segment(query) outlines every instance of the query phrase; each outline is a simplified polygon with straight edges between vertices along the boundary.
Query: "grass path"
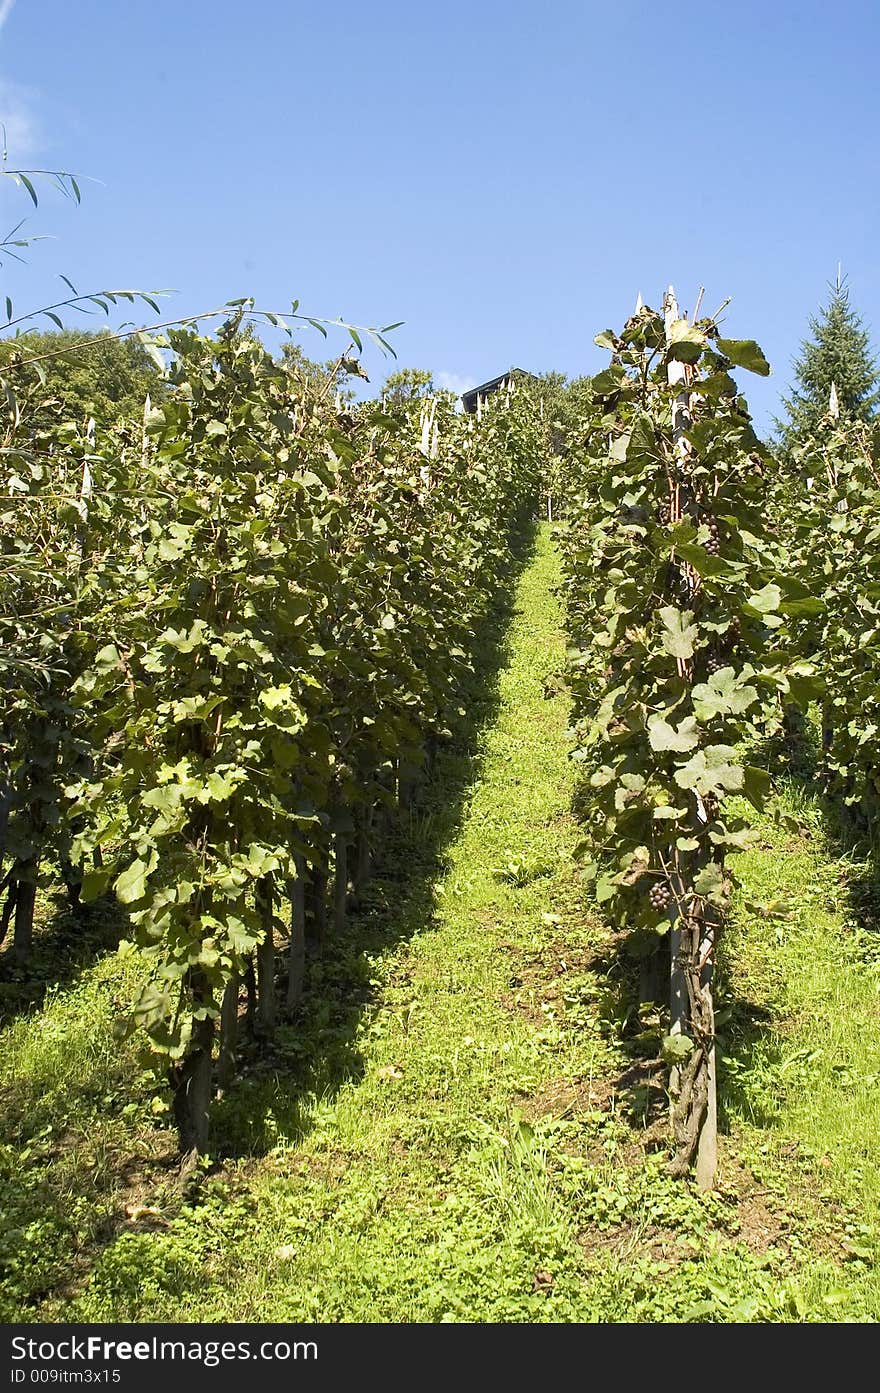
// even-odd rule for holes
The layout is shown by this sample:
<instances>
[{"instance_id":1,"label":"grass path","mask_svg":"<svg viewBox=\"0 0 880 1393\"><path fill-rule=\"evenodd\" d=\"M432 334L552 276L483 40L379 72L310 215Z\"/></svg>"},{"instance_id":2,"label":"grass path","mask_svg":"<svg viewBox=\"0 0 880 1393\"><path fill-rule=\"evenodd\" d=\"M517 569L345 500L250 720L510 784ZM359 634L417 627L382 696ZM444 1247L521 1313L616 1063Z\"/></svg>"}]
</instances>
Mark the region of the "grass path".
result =
<instances>
[{"instance_id":1,"label":"grass path","mask_svg":"<svg viewBox=\"0 0 880 1393\"><path fill-rule=\"evenodd\" d=\"M550 1177L547 1139L524 1120L546 1088L554 1095L602 1070L610 1052L590 1008L564 1021L557 976L563 973L575 1007L582 987L596 997L596 976L583 967L602 935L580 911L571 854L579 833L568 811L572 790L565 696L554 679L564 664L564 639L555 597L558 560L545 531L519 585L497 690L478 694L485 723L475 752L447 751L422 807L402 830L397 858L415 881L401 906L399 883L378 881L372 908L373 950L363 953L363 924L337 958L316 968L338 1009L313 1006L305 1036L337 1065L293 1100L283 1074L254 1073L220 1112L220 1128L241 1147L253 1118L261 1119L251 1145L265 1156L228 1164L202 1188L198 1204L157 1230L121 1234L100 1256L87 1288L66 1308L67 1318L312 1319L323 1321L421 1321L574 1319L582 1288L568 1253L576 1250L572 1225ZM353 981L370 992L353 1019L343 1009ZM572 1270L568 1284L556 1274L567 1264Z\"/></svg>"},{"instance_id":2,"label":"grass path","mask_svg":"<svg viewBox=\"0 0 880 1393\"><path fill-rule=\"evenodd\" d=\"M372 918L381 925L384 898L393 928L364 960L372 995L347 1046L346 1076L299 1098L294 1117L281 1080L253 1079L248 1109L268 1117L269 1153L207 1182L198 1214L172 1221L170 1230L125 1236L104 1254L76 1314L189 1318L362 1320L533 1319L572 1316L571 1299L548 1273L573 1235L548 1176L546 1152L521 1116L522 1106L551 1081L588 1074L608 1051L597 1031L587 1031L574 1054L541 966L568 954L573 991L575 955L588 956L597 931L569 914L577 899L570 856L578 834L568 810L572 790L564 694L548 695L564 662L564 641L553 593L558 564L546 533L520 582L497 691L482 695L487 719L474 755L453 749L443 756L425 803L404 829L397 855L403 865L424 859L426 873L408 888L402 908L380 883ZM348 1028L327 1012L323 1035ZM352 977L352 961L343 954L337 972ZM156 1298L151 1301L150 1265L155 1269Z\"/></svg>"},{"instance_id":3,"label":"grass path","mask_svg":"<svg viewBox=\"0 0 880 1393\"><path fill-rule=\"evenodd\" d=\"M475 683L461 729L477 729L476 743L454 739L441 756L423 802L400 827L362 912L324 959L311 963L311 989L303 1018L280 1030L273 1054L252 1057L216 1114L214 1168L185 1195L175 1185L168 1132L130 1058L109 1043L114 1001L130 989L131 963L106 957L5 1031L0 1086L11 1139L0 1151L0 1196L12 1259L0 1290L7 1319L307 1321L609 1321L877 1319L880 1307L875 1270L877 1198L870 1129L877 1124L877 976L862 971L866 934L854 925L847 882L823 839L813 804L801 799L799 836L762 825L764 846L743 860L750 894L800 896L795 916L777 927L741 909L729 941L725 1136L719 1191L694 1195L664 1175L664 1103L657 1017L627 1004L627 969L611 936L590 913L572 854L580 833L569 811L576 773L569 762L557 554L545 527L519 583L497 675ZM22 1146L28 1147L29 1181L20 1184Z\"/></svg>"}]
</instances>

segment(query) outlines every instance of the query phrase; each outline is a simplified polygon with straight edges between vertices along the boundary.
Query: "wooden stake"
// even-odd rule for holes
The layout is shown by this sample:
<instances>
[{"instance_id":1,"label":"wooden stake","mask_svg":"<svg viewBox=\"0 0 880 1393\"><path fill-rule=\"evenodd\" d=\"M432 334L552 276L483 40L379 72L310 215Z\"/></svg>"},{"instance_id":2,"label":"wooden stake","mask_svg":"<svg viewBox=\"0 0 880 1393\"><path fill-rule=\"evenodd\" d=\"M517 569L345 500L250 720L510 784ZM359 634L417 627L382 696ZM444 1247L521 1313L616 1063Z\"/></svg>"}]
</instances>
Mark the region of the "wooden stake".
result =
<instances>
[{"instance_id":1,"label":"wooden stake","mask_svg":"<svg viewBox=\"0 0 880 1393\"><path fill-rule=\"evenodd\" d=\"M397 765L398 800L401 809L408 809L412 807L414 801L415 791L414 767L406 761L398 760Z\"/></svg>"},{"instance_id":2,"label":"wooden stake","mask_svg":"<svg viewBox=\"0 0 880 1393\"><path fill-rule=\"evenodd\" d=\"M340 831L336 833L335 840L334 906L334 930L339 934L345 927L348 904L348 845L346 834Z\"/></svg>"},{"instance_id":3,"label":"wooden stake","mask_svg":"<svg viewBox=\"0 0 880 1393\"><path fill-rule=\"evenodd\" d=\"M207 1151L210 1106L212 1094L212 1063L215 1022L210 1015L193 1021L191 1038L186 1056L172 1066L169 1072L169 1080L173 1089L173 1111L178 1132L178 1141L184 1170L188 1170L196 1156ZM211 997L202 969L190 969L190 986L193 1002L201 1006Z\"/></svg>"},{"instance_id":4,"label":"wooden stake","mask_svg":"<svg viewBox=\"0 0 880 1393\"><path fill-rule=\"evenodd\" d=\"M30 960L32 949L38 862L24 863L28 878L20 878L17 882L17 892L14 904L13 937L8 953L10 962L18 966L25 966Z\"/></svg>"},{"instance_id":5,"label":"wooden stake","mask_svg":"<svg viewBox=\"0 0 880 1393\"><path fill-rule=\"evenodd\" d=\"M275 971L275 957L273 923L273 909L274 889L273 878L271 874L261 877L258 887L258 906L262 923L262 936L257 948L258 1006L258 1020L261 1029L267 1033L273 1032L276 1020Z\"/></svg>"},{"instance_id":6,"label":"wooden stake","mask_svg":"<svg viewBox=\"0 0 880 1393\"><path fill-rule=\"evenodd\" d=\"M680 915L676 911L670 930L670 1035L686 1034L688 1014L688 1000L684 953L687 943L687 929L682 932ZM673 409L673 433L680 456L686 448L683 436L690 423L688 392L684 390L676 397ZM670 286L664 299L664 316L667 342L669 342L673 323L680 318L674 288ZM667 376L670 385L686 384L685 364L673 359L668 365ZM670 1092L674 1098L678 1092L679 1070L674 1065L670 1072ZM678 900L681 896L684 887L680 884L672 886Z\"/></svg>"},{"instance_id":7,"label":"wooden stake","mask_svg":"<svg viewBox=\"0 0 880 1393\"><path fill-rule=\"evenodd\" d=\"M714 946L714 926L705 923L700 945L700 961L704 964L700 978L704 1028L708 1028L710 1033L707 1051L707 1100L706 1115L699 1134L695 1171L698 1188L705 1191L714 1188L717 1165L717 1100L716 1059L712 981Z\"/></svg>"},{"instance_id":8,"label":"wooden stake","mask_svg":"<svg viewBox=\"0 0 880 1393\"><path fill-rule=\"evenodd\" d=\"M288 977L286 1003L288 1010L293 1010L299 1005L303 997L305 960L305 862L301 856L295 856L296 875L291 887L291 910L290 941L288 953Z\"/></svg>"},{"instance_id":9,"label":"wooden stake","mask_svg":"<svg viewBox=\"0 0 880 1393\"><path fill-rule=\"evenodd\" d=\"M220 1087L226 1087L234 1076L238 1029L239 983L238 973L234 973L226 985L221 1006L219 1055L217 1067L217 1080Z\"/></svg>"},{"instance_id":10,"label":"wooden stake","mask_svg":"<svg viewBox=\"0 0 880 1393\"><path fill-rule=\"evenodd\" d=\"M369 882L372 871L371 835L374 817L374 810L372 806L366 804L362 809L358 819L354 879L356 890L359 895Z\"/></svg>"},{"instance_id":11,"label":"wooden stake","mask_svg":"<svg viewBox=\"0 0 880 1393\"><path fill-rule=\"evenodd\" d=\"M318 953L322 951L326 936L327 910L327 875L322 869L312 868L307 884L307 916L306 921L307 937L314 951Z\"/></svg>"},{"instance_id":12,"label":"wooden stake","mask_svg":"<svg viewBox=\"0 0 880 1393\"><path fill-rule=\"evenodd\" d=\"M697 1135L696 1174L698 1186L705 1190L713 1188L717 1161L717 1109L714 1025L711 985L714 927L708 920L709 908L703 904L698 921L689 922L677 911L670 932L671 965L670 970L670 1035L687 1034L692 1010L699 1015L702 1036L706 1041L706 1110ZM684 363L673 359L668 365L668 383L682 386L673 404L673 433L680 460L685 463L688 453L687 433L692 425L690 375ZM663 302L667 343L671 337L671 327L680 316L674 291L671 285ZM695 969L695 962L701 964L699 979L700 1001L692 1007L688 990L688 977ZM670 1092L673 1109L681 1090L682 1070L674 1066L670 1071ZM673 889L678 902L690 901L689 914L693 912L690 890L677 873ZM702 798L697 794L697 818L704 824L708 817ZM679 658L681 676L688 676L689 666ZM699 942L695 943L698 922L700 926Z\"/></svg>"}]
</instances>

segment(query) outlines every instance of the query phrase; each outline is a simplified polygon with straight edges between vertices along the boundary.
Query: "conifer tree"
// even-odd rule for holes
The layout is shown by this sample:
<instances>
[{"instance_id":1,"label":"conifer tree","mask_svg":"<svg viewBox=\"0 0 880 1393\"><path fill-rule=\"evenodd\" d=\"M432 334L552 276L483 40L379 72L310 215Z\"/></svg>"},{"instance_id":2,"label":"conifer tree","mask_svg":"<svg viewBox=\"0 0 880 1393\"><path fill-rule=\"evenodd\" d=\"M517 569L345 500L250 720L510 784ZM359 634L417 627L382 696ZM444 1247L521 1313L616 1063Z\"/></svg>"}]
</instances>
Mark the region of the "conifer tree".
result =
<instances>
[{"instance_id":1,"label":"conifer tree","mask_svg":"<svg viewBox=\"0 0 880 1393\"><path fill-rule=\"evenodd\" d=\"M829 283L830 300L810 322L811 337L803 341L800 356L794 361L795 383L791 395L782 399L788 419L774 421L785 453L812 435L828 408L832 385L835 389L842 419L871 420L880 404L880 372L872 352L869 335L851 304L845 278L838 269L837 281Z\"/></svg>"}]
</instances>

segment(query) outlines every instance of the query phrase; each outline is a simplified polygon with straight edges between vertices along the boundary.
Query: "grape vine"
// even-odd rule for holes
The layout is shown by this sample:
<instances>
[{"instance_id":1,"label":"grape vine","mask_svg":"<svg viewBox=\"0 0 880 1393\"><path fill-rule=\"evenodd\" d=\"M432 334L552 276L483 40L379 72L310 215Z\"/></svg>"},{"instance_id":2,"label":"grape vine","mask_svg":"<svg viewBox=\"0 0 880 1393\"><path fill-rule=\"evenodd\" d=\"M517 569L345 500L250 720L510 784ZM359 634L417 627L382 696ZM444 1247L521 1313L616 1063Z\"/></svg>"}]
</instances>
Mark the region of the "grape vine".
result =
<instances>
[{"instance_id":1,"label":"grape vine","mask_svg":"<svg viewBox=\"0 0 880 1393\"><path fill-rule=\"evenodd\" d=\"M592 380L593 404L583 423L581 448L570 453L564 548L568 615L572 640L577 757L584 767L587 874L594 883L596 900L617 925L629 931L631 951L646 958L669 953L670 1021L663 1052L671 1067L674 1174L684 1175L696 1157L698 1178L709 1186L715 1170L713 957L732 886L729 858L748 844L749 830L731 798L739 794L761 807L769 790L769 776L743 759L749 740L779 724L779 698L804 703L815 691L811 668L790 645L790 616L804 589L786 570L785 552L765 521L770 455L757 438L730 370L738 366L765 374L768 365L753 341L723 339L713 318L688 323L670 299L663 314L641 306L618 335L607 330L596 341L612 352L612 364Z\"/></svg>"}]
</instances>

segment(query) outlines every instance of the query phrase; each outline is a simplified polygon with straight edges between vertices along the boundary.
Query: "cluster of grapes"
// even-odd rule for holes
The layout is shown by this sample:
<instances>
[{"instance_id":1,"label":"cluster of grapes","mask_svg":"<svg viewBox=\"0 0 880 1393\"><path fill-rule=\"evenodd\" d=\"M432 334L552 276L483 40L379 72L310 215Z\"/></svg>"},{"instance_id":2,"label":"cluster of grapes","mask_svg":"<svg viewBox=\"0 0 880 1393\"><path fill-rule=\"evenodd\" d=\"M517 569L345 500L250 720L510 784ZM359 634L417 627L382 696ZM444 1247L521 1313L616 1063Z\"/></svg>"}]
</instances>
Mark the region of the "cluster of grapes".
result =
<instances>
[{"instance_id":1,"label":"cluster of grapes","mask_svg":"<svg viewBox=\"0 0 880 1393\"><path fill-rule=\"evenodd\" d=\"M711 555L716 556L720 554L720 540L718 524L715 518L710 515L703 515L700 520L701 524L707 528L709 533L708 539L703 543L705 550Z\"/></svg>"},{"instance_id":2,"label":"cluster of grapes","mask_svg":"<svg viewBox=\"0 0 880 1393\"><path fill-rule=\"evenodd\" d=\"M672 894L669 886L666 881L653 883L649 895L649 901L651 906L655 911L662 912L666 910L671 902L672 898Z\"/></svg>"},{"instance_id":3,"label":"cluster of grapes","mask_svg":"<svg viewBox=\"0 0 880 1393\"><path fill-rule=\"evenodd\" d=\"M661 526L667 526L671 520L671 508L668 499L660 505L658 513L659 522Z\"/></svg>"},{"instance_id":4,"label":"cluster of grapes","mask_svg":"<svg viewBox=\"0 0 880 1393\"><path fill-rule=\"evenodd\" d=\"M741 632L741 623L738 617L734 616L731 620L727 631L720 644L712 649L707 657L706 668L709 675L713 675L726 666L730 666L734 649Z\"/></svg>"},{"instance_id":5,"label":"cluster of grapes","mask_svg":"<svg viewBox=\"0 0 880 1393\"><path fill-rule=\"evenodd\" d=\"M646 509L639 505L623 505L620 511L621 520L623 523L642 524L647 523L648 519L648 514Z\"/></svg>"}]
</instances>

